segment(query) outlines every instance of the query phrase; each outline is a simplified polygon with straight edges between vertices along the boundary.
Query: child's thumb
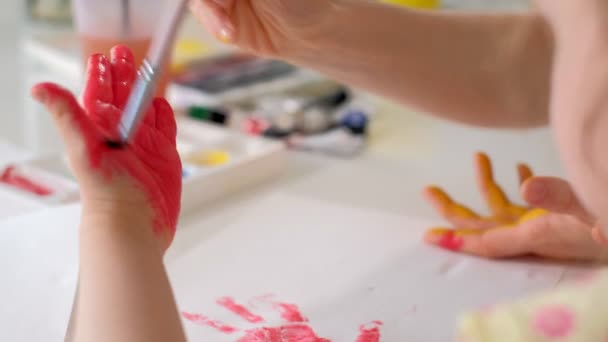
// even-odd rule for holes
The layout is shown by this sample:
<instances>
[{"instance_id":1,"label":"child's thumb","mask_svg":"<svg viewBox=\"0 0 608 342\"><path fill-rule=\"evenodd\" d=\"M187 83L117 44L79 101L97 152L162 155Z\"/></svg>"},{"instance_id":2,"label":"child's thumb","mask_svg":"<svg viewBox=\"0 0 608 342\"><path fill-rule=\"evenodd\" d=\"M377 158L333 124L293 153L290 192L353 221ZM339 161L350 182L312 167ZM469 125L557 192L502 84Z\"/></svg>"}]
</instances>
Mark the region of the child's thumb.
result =
<instances>
[{"instance_id":1,"label":"child's thumb","mask_svg":"<svg viewBox=\"0 0 608 342\"><path fill-rule=\"evenodd\" d=\"M568 182L562 179L553 177L531 177L523 183L521 190L524 200L534 207L545 209L552 212L571 215L576 217L590 225L595 224L595 220L584 207Z\"/></svg>"},{"instance_id":2,"label":"child's thumb","mask_svg":"<svg viewBox=\"0 0 608 342\"><path fill-rule=\"evenodd\" d=\"M72 93L65 89L55 84L49 83L42 83L33 87L31 91L32 97L41 103L52 114L53 119L66 146L70 152L76 152L72 149L77 146L88 147L92 146L99 137L94 125L87 116Z\"/></svg>"}]
</instances>

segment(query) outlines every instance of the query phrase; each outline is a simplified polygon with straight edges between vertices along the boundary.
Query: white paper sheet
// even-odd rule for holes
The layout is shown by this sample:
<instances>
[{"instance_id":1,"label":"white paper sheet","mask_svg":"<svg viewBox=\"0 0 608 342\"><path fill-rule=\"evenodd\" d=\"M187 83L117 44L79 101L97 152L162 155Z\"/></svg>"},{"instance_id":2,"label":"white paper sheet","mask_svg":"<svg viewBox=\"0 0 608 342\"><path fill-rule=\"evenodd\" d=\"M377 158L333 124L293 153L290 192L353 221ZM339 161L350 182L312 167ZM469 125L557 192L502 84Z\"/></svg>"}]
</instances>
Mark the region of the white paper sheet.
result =
<instances>
[{"instance_id":1,"label":"white paper sheet","mask_svg":"<svg viewBox=\"0 0 608 342\"><path fill-rule=\"evenodd\" d=\"M13 342L50 341L62 341L70 311L77 278L78 261L77 232L80 208L76 205L63 208L51 209L0 223L0 268L5 272L0 283L0 294L2 301L0 308L0 321L2 325L0 332L0 340Z\"/></svg>"},{"instance_id":2,"label":"white paper sheet","mask_svg":"<svg viewBox=\"0 0 608 342\"><path fill-rule=\"evenodd\" d=\"M402 216L352 208L279 194L260 199L245 210L234 215L235 208L218 214L231 217L222 221L210 215L195 222L187 222L180 229L178 240L167 264L181 310L203 314L243 329L254 327L214 303L221 296L231 296L245 304L258 295L274 294L277 300L298 304L318 334L335 342L354 342L360 324L375 320L384 321L381 341L449 341L458 313L466 309L521 295L535 290L554 286L562 277L566 268L559 265L528 264L521 262L495 262L465 257L424 246L419 239L427 223ZM77 205L43 212L0 223L0 265L5 272L0 288L3 302L0 308L0 341L62 341L76 283L77 261L77 230L80 210ZM227 335L210 328L184 322L191 341L236 341L242 332ZM281 324L280 317L271 307L257 306L253 311L265 317L267 327ZM224 222L214 227L213 222Z\"/></svg>"},{"instance_id":3,"label":"white paper sheet","mask_svg":"<svg viewBox=\"0 0 608 342\"><path fill-rule=\"evenodd\" d=\"M428 223L412 220L402 216L341 207L334 204L279 195L255 205L231 224L191 249L188 254L171 263L170 269L180 307L189 312L200 313L237 327L249 328L253 326L215 304L215 300L223 296L231 296L245 304L258 295L274 294L278 300L298 304L319 335L340 342L355 341L359 325L376 319L384 322L381 341L450 341L459 312L556 285L565 270L564 266L487 261L454 254L423 245L420 238ZM235 341L238 334L228 335L186 321L185 325L191 341ZM255 312L269 319L268 326L281 325L281 319L269 307Z\"/></svg>"}]
</instances>

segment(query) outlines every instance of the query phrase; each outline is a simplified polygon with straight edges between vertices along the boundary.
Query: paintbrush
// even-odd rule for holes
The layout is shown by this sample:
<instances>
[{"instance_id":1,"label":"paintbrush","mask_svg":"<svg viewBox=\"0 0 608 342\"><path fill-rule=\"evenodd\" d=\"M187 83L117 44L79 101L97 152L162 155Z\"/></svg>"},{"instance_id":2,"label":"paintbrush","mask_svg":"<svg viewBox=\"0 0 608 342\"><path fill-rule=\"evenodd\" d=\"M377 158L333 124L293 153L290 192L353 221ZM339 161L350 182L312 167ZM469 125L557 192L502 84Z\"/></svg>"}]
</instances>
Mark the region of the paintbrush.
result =
<instances>
[{"instance_id":1,"label":"paintbrush","mask_svg":"<svg viewBox=\"0 0 608 342\"><path fill-rule=\"evenodd\" d=\"M118 128L119 140L108 142L109 146L114 147L118 147L123 146L128 143L136 131L144 116L153 98L164 67L172 51L173 44L186 9L187 0L173 0L166 1L167 9L162 12L168 14L161 19L156 36L155 34L150 49L147 56L143 61L129 98L123 112Z\"/></svg>"}]
</instances>

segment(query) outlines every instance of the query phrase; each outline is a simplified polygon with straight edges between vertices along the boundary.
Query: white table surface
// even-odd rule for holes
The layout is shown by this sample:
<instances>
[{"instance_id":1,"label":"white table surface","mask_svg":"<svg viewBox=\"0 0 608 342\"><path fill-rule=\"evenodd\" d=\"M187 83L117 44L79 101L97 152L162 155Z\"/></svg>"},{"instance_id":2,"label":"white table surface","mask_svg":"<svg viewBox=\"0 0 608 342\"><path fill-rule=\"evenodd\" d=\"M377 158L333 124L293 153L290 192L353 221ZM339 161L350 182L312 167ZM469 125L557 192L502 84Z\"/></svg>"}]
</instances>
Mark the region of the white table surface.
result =
<instances>
[{"instance_id":1,"label":"white table surface","mask_svg":"<svg viewBox=\"0 0 608 342\"><path fill-rule=\"evenodd\" d=\"M382 341L450 341L459 314L468 309L550 288L586 270L578 266L522 261L496 262L456 255L426 246L420 240L422 233L437 218L419 198L421 185L431 182L443 183L457 197L480 208L481 203L474 189L470 163L472 152L481 146L497 157L499 179L510 185L509 193L516 194L513 163L519 160L528 161L545 173L559 169L545 131L523 133L485 132L450 125L418 116L402 114L404 128L395 119L389 129L379 120L380 129L386 129L366 155L354 160L340 160L299 153L291 155L287 172L275 181L236 194L182 219L176 240L167 256L167 264L180 308L210 316L246 329L251 327L213 305L216 298L227 295L244 302L256 296L274 292L281 300L297 303L309 318L311 326L321 335L338 342L354 341L358 325L376 319L384 321ZM26 215L0 223L0 266L9 274L0 285L0 291L5 297L0 313L4 328L0 330L0 341L61 341L76 281L78 205ZM184 322L192 341L235 341L239 335L224 335L207 328ZM280 324L271 310L261 310L269 326ZM393 136L390 130L397 130L400 134Z\"/></svg>"},{"instance_id":2,"label":"white table surface","mask_svg":"<svg viewBox=\"0 0 608 342\"><path fill-rule=\"evenodd\" d=\"M510 132L482 131L445 123L385 104L374 126L371 149L362 157L352 160L340 160L298 153L292 155L287 172L277 180L236 194L183 219L177 238L167 257L167 262L181 307L221 315L211 304L217 296L232 295L244 300L263 291L276 292L285 300L297 302L311 319L311 323L318 332L339 342L352 341L357 324L369 319L384 319L383 341L447 341L451 335L459 311L503 298L510 298L555 285L583 271L577 267L543 263L493 262L449 254L423 245L420 241L422 230L437 217L419 196L421 188L427 183L439 183L461 200L477 209L483 209L483 204L475 189L472 171L472 153L481 148L495 157L498 178L512 198L517 198L515 162L528 161L540 174L561 175L561 170L547 131ZM44 211L34 208L23 212L36 212L0 222L0 264L9 274L0 286L4 299L0 312L0 341L60 341L67 317L76 277L76 233L79 206ZM241 279L249 286L240 286L238 281L255 261L262 272L277 275L280 259L307 264L307 272L273 281ZM322 259L302 258L303 246L279 251L277 245L291 236L283 233L287 226L300 241L311 243L310 250L321 250ZM405 294L394 302L404 306L419 305L426 308L416 319L405 318L393 309L382 310L399 293ZM234 337L219 336L210 331L186 325L193 340L232 341ZM292 280L311 274L335 277L335 287ZM225 253L230 243L254 233L259 239L244 241L255 245ZM326 264L337 264L345 258L358 262L361 267L323 268ZM445 301L450 293L468 293L457 300ZM5 209L19 202L0 197ZM298 215L300 208L304 211L296 224L289 224L289 218ZM380 289L371 295L360 297L365 288ZM415 296L431 298L422 304L411 302ZM368 251L360 248L364 240L376 246ZM501 286L488 292L488 281ZM340 237L348 227L353 233L347 238ZM428 326L435 317L442 325ZM319 246L311 242L319 239L325 240ZM233 267L233 274L219 267ZM259 251L276 251L267 255ZM449 277L437 276L447 272Z\"/></svg>"}]
</instances>

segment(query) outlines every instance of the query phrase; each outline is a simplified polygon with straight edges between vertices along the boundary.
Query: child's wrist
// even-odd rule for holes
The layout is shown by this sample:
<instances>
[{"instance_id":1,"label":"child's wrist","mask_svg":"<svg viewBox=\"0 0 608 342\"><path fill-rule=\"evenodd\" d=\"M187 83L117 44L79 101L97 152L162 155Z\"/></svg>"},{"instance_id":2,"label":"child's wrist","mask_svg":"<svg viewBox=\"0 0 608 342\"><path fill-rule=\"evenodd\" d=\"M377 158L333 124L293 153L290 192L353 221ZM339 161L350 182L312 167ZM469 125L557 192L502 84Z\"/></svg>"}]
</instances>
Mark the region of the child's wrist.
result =
<instances>
[{"instance_id":1,"label":"child's wrist","mask_svg":"<svg viewBox=\"0 0 608 342\"><path fill-rule=\"evenodd\" d=\"M164 229L160 232L155 228L154 213L148 206L132 203L117 203L113 201L83 201L83 207L81 221L81 237L93 235L96 235L100 230L104 234L108 234L114 238L131 240L135 243L142 242L146 244L152 244L163 253L167 250L172 240L172 235L169 229Z\"/></svg>"},{"instance_id":2,"label":"child's wrist","mask_svg":"<svg viewBox=\"0 0 608 342\"><path fill-rule=\"evenodd\" d=\"M153 232L153 214L148 208L137 205L122 205L118 203L102 202L83 202L82 216L81 220L82 224L82 229L115 229Z\"/></svg>"}]
</instances>

